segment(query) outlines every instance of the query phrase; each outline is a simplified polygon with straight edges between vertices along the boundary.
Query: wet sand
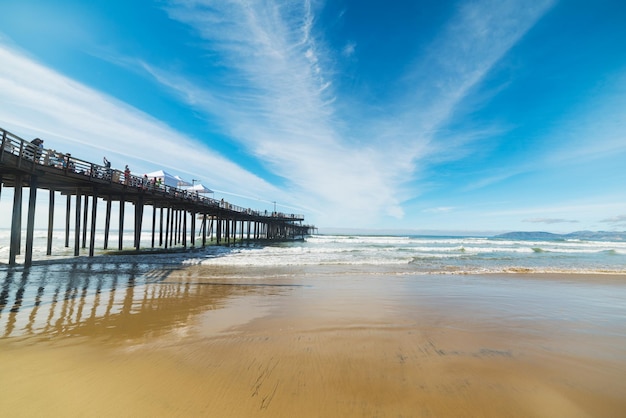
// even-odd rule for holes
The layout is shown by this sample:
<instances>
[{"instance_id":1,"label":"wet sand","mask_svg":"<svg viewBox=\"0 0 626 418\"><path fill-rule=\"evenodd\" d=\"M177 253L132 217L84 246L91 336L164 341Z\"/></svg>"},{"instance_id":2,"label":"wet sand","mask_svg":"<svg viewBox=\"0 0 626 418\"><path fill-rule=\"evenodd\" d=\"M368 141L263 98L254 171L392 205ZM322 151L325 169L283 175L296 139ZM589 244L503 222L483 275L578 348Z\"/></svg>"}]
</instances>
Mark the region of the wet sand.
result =
<instances>
[{"instance_id":1,"label":"wet sand","mask_svg":"<svg viewBox=\"0 0 626 418\"><path fill-rule=\"evenodd\" d=\"M118 299L109 298L106 291L66 299L48 313L41 304L33 315L36 303L20 308L25 319L14 317L11 334L0 339L0 410L7 416L112 416L319 417L323 416L408 417L626 417L626 319L623 315L626 278L614 276L436 276L334 275L332 271L302 272L302 278L293 280L294 272L268 271L254 273L233 270L209 273L206 267L197 266L171 273L160 283L139 283L115 290ZM31 326L32 332L15 332L28 326L27 318L43 316L42 326ZM98 317L98 299L104 305L121 305ZM2 311L7 328L11 310ZM46 323L46 316L57 318Z\"/></svg>"}]
</instances>

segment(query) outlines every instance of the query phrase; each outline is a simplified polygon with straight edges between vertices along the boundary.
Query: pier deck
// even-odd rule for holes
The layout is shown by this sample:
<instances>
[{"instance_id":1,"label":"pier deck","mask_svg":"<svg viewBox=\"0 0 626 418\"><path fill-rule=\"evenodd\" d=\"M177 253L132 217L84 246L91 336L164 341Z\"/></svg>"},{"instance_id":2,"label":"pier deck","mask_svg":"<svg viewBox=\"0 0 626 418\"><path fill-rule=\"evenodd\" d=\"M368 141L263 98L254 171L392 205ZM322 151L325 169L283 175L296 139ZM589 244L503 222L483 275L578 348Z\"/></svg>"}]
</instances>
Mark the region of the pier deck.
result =
<instances>
[{"instance_id":1,"label":"pier deck","mask_svg":"<svg viewBox=\"0 0 626 418\"><path fill-rule=\"evenodd\" d=\"M40 147L0 128L2 139L0 146L0 194L3 186L14 188L9 265L16 265L16 255L21 253L22 211L22 188L29 187L29 198L25 250L25 265L32 264L32 254L34 219L36 197L38 189L49 190L48 239L47 255L51 255L51 243L54 220L55 195L66 196L66 247L69 247L71 208L74 200L74 253L77 257L86 244L89 199L91 202L91 216L89 256L93 256L96 231L97 204L99 200L106 202L104 237L104 250L108 249L112 202L117 202L119 206L118 250L122 250L122 236L124 228L124 215L126 202L134 205L134 248L139 251L144 209L148 206L153 206L151 248L160 247L166 249L176 246L195 246L196 221L201 219L200 232L203 247L208 239L220 245L235 242L238 233L240 241L263 240L284 240L301 238L310 233L313 227L302 224L304 215L252 210L234 205L179 188L157 183L145 177L137 176ZM156 241L158 227L158 244Z\"/></svg>"}]
</instances>

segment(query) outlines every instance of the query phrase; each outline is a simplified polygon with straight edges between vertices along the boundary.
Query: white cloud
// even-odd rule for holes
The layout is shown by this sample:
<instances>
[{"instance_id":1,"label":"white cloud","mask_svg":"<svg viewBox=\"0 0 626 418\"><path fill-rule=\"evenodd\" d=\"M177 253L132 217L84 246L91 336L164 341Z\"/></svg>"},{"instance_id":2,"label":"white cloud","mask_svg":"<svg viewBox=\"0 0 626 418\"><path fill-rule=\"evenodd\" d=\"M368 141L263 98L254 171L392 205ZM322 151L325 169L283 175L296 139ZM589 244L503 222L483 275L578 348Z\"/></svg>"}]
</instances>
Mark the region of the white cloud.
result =
<instances>
[{"instance_id":1,"label":"white cloud","mask_svg":"<svg viewBox=\"0 0 626 418\"><path fill-rule=\"evenodd\" d=\"M356 50L356 46L357 46L356 42L352 41L349 41L344 47L342 50L342 54L347 57L349 57L353 56Z\"/></svg>"},{"instance_id":2,"label":"white cloud","mask_svg":"<svg viewBox=\"0 0 626 418\"><path fill-rule=\"evenodd\" d=\"M432 142L437 130L467 93L552 5L550 0L521 5L517 2L488 1L474 2L461 9L431 48L431 53L417 63L414 76L410 78L410 95L388 105L389 113L358 126L349 126L352 137L346 137L337 129L342 123L332 104L335 100L331 74L326 65L332 55L316 42L313 12L310 1L285 3L263 2L250 4L242 1L183 0L172 3L166 8L171 17L194 28L210 50L229 68L229 76L223 81L245 87L245 94L231 97L219 106L222 111L222 121L228 134L240 141L273 171L292 182L292 190L300 190L308 206L333 208L324 214L326 225L344 221L364 226L383 215L403 217L401 202L419 193L406 187L415 175L421 159L440 152L440 147ZM202 90L201 86L182 83L171 84L183 97L190 97ZM187 102L214 116L217 110L207 101ZM356 44L350 43L345 51L352 53ZM354 146L354 138L359 138L360 148ZM169 74L159 79L173 79Z\"/></svg>"},{"instance_id":3,"label":"white cloud","mask_svg":"<svg viewBox=\"0 0 626 418\"><path fill-rule=\"evenodd\" d=\"M528 218L530 219L525 219L521 222L538 223L550 224L569 223L577 223L580 221L574 220L555 218Z\"/></svg>"},{"instance_id":4,"label":"white cloud","mask_svg":"<svg viewBox=\"0 0 626 418\"><path fill-rule=\"evenodd\" d=\"M454 210L454 207L436 207L432 208L428 208L421 211L423 212L428 213L448 213Z\"/></svg>"},{"instance_id":5,"label":"white cloud","mask_svg":"<svg viewBox=\"0 0 626 418\"><path fill-rule=\"evenodd\" d=\"M600 222L605 223L611 224L615 226L626 226L626 215L618 215L601 220Z\"/></svg>"},{"instance_id":6,"label":"white cloud","mask_svg":"<svg viewBox=\"0 0 626 418\"><path fill-rule=\"evenodd\" d=\"M225 133L241 143L274 173L288 180L288 188L280 190L149 116L122 103L61 76L5 48L0 49L0 87L3 92L3 126L45 138L73 150L78 149L87 159L102 153L115 155L120 165L130 161L137 169L150 169L153 164L194 174L211 166L209 186L252 196L267 196L304 207L320 209L316 216L327 225L366 226L385 216L400 218L404 215L401 202L420 193L414 186L408 187L426 161L449 147L435 143L439 130L466 95L552 4L551 0L533 2L534 6L517 2L488 0L470 3L462 7L433 44L427 56L417 62L407 84L409 94L392 103L379 104L387 111L359 126L348 126L333 106L339 93L333 85L331 54L318 40L315 28L315 11L310 1L296 2L248 2L236 0L175 0L165 8L171 17L194 28L218 65L226 69L218 80L215 74L207 74L207 80L193 82L180 74L143 63L145 69L187 103L219 123ZM456 140L455 145L477 141L476 136Z\"/></svg>"},{"instance_id":7,"label":"white cloud","mask_svg":"<svg viewBox=\"0 0 626 418\"><path fill-rule=\"evenodd\" d=\"M45 138L47 147L70 153L79 158L99 163L105 153L113 163L114 167L121 167L128 162L135 173L139 173L161 168L171 170L184 176L202 176L204 182L212 186L249 195L274 196L281 195L276 188L200 144L136 109L69 79L38 64L21 53L0 44L0 61L4 63L0 68L0 103L3 111L0 117L0 126L21 136Z\"/></svg>"},{"instance_id":8,"label":"white cloud","mask_svg":"<svg viewBox=\"0 0 626 418\"><path fill-rule=\"evenodd\" d=\"M300 195L307 205L320 207L326 222L332 223L350 220L354 222L369 222L381 212L401 218L402 211L394 194L392 176L396 175L384 153L368 147L360 149L349 146L335 129L334 120L332 80L328 78L323 68L325 57L315 40L311 7L309 2L278 5L268 2L250 5L239 2L178 2L167 9L171 16L195 28L210 48L218 51L230 71L225 83L235 83L244 88L245 93L231 96L216 107L207 101L187 102L211 115L218 114L228 134L246 145L249 151L262 161L274 172L291 182L291 191ZM189 97L193 94L213 96L200 86L177 82L167 84L183 97ZM158 78L162 80L176 79L175 75L168 74Z\"/></svg>"}]
</instances>

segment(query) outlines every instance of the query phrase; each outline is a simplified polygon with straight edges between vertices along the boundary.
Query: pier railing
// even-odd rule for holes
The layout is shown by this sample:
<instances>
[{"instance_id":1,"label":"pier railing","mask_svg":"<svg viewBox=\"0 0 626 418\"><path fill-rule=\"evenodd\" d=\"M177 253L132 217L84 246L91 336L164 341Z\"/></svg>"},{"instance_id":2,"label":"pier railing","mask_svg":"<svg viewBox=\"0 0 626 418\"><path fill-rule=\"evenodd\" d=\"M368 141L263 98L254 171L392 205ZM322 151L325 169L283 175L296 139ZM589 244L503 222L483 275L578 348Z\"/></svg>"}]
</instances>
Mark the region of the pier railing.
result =
<instances>
[{"instance_id":1,"label":"pier railing","mask_svg":"<svg viewBox=\"0 0 626 418\"><path fill-rule=\"evenodd\" d=\"M175 197L248 215L262 217L300 220L304 219L304 215L298 214L288 214L280 212L259 211L235 205L225 201L203 196L197 192L158 183L152 179L131 174L77 158L68 153L57 152L56 150L43 148L29 141L23 139L1 128L2 140L0 144L0 164L3 160L6 153L18 156L17 169L22 165L22 161L28 161L35 164L57 169L66 175L78 176L85 176L88 180L103 183L117 183L140 189L156 191Z\"/></svg>"}]
</instances>

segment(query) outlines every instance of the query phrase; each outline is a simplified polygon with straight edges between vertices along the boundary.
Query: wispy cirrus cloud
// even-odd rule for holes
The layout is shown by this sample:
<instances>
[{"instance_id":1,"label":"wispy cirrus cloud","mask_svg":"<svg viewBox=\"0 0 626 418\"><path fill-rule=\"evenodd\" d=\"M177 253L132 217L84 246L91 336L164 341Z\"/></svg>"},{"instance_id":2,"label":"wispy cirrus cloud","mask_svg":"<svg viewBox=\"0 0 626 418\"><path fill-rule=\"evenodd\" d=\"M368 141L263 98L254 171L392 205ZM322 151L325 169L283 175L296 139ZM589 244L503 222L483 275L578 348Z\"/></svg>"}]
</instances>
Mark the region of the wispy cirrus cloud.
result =
<instances>
[{"instance_id":1,"label":"wispy cirrus cloud","mask_svg":"<svg viewBox=\"0 0 626 418\"><path fill-rule=\"evenodd\" d=\"M332 71L333 55L317 42L314 11L310 1L281 3L272 1L251 3L241 1L184 0L169 3L166 9L171 18L188 25L195 30L213 59L228 70L221 82L238 86L238 91L218 104L223 116L219 119L227 133L246 146L249 152L290 183L311 206L332 207L338 219L370 221L382 214L403 217L402 201L419 194L419 186L409 185L426 158L439 154L450 145L436 142L438 131L469 92L493 66L534 24L554 4L552 0L535 1L531 4L490 0L470 3L460 8L434 42L425 57L416 58L413 69L403 81L409 94L381 104L387 111L359 126L351 126L332 105L341 92L334 88ZM196 101L197 95L213 98L212 86L164 82L192 105L213 116L220 112L207 100ZM349 100L359 106L368 106L356 97ZM165 74L158 79L171 81L172 75ZM470 135L461 141L473 142ZM354 148L355 137L361 146ZM327 215L327 221L332 222L333 216ZM347 51L352 55L354 46Z\"/></svg>"},{"instance_id":2,"label":"wispy cirrus cloud","mask_svg":"<svg viewBox=\"0 0 626 418\"><path fill-rule=\"evenodd\" d=\"M146 114L111 97L96 91L55 72L34 61L18 50L7 47L0 43L0 60L3 64L0 68L0 103L2 110L0 121L1 126L19 135L30 135L44 137L46 147L72 153L79 158L100 163L104 153L117 168L129 163L135 174L162 168L184 175L193 176L206 173L211 175L210 182L244 194L259 195L279 194L278 189L239 166ZM212 167L211 173L207 173L206 166Z\"/></svg>"},{"instance_id":3,"label":"wispy cirrus cloud","mask_svg":"<svg viewBox=\"0 0 626 418\"><path fill-rule=\"evenodd\" d=\"M373 104L382 111L365 118L350 118L336 108L339 101L354 103L357 116L370 106L359 96L346 98L336 84L334 66L341 51L329 51L317 26L315 4L308 0L296 2L248 2L236 0L178 0L163 4L170 18L189 26L197 36L188 42L197 46L198 68L207 68L205 75L183 73L171 68L160 68L143 58L116 57L111 51L109 60L123 66L136 62L159 83L176 94L178 99L211 120L271 172L283 178L286 186L274 185L212 151L199 140L185 136L136 109L49 70L13 50L2 49L5 64L0 72L0 82L4 95L6 127L39 134L74 149L80 145L85 156L103 152L130 160L139 146L143 155L133 163L138 169L155 165L202 173L210 165L211 184L247 195L260 195L309 208L319 208L318 217L327 225L340 224L367 225L389 216L397 218L404 217L403 201L419 195L421 186L415 182L421 168L441 159L461 158L472 152L471 145L495 130L490 128L461 137L442 136L442 128L465 98L499 60L553 4L552 0L539 0L531 4L508 1L486 0L464 4L441 30L424 56L414 58L407 75L397 85L408 93ZM451 145L460 152L449 153Z\"/></svg>"},{"instance_id":4,"label":"wispy cirrus cloud","mask_svg":"<svg viewBox=\"0 0 626 418\"><path fill-rule=\"evenodd\" d=\"M211 1L197 2L175 2L167 9L170 16L193 27L205 42L205 47L211 50L229 70L222 82L239 85L237 91L222 102L216 110L208 101L188 103L212 115L221 113L220 121L229 135L245 145L251 154L260 160L274 172L290 181L292 191L297 190L300 198L314 206L334 208L324 215L331 223L337 214L344 218L367 218L374 213L384 212L401 217L401 209L395 196L390 176L394 174L383 155L372 147L355 148L344 142L335 125L333 103L335 98L331 78L324 69L324 63L328 58L317 42L313 32L314 18L310 2L278 4L271 2L256 3ZM188 83L168 83L183 97L193 97L200 89L211 97L210 88ZM161 80L173 79L171 75L162 75Z\"/></svg>"},{"instance_id":5,"label":"wispy cirrus cloud","mask_svg":"<svg viewBox=\"0 0 626 418\"><path fill-rule=\"evenodd\" d=\"M471 92L483 79L493 67L534 25L556 2L552 0L541 0L529 2L485 0L464 3L423 55L416 59L412 70L406 79L408 95L398 102L403 115L403 125L408 129L422 133L430 145L429 152L434 154L450 150L448 142L435 143L431 141L440 137L440 130ZM476 142L480 139L481 135L467 135L467 141ZM487 132L501 127L485 129Z\"/></svg>"}]
</instances>

